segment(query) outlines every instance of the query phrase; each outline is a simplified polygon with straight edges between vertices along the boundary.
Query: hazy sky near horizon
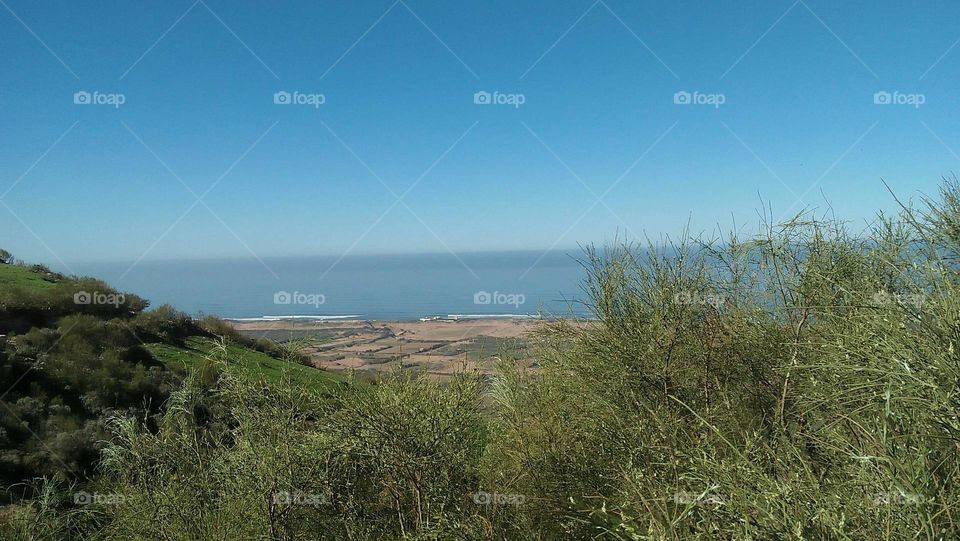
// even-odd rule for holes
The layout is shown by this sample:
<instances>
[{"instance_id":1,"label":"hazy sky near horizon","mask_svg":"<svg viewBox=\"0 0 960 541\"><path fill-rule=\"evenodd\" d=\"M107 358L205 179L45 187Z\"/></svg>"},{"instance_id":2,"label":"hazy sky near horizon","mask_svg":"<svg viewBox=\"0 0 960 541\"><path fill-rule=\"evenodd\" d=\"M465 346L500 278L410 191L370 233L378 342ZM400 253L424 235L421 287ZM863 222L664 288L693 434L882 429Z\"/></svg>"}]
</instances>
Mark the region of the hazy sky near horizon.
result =
<instances>
[{"instance_id":1,"label":"hazy sky near horizon","mask_svg":"<svg viewBox=\"0 0 960 541\"><path fill-rule=\"evenodd\" d=\"M837 215L860 223L895 205L880 179L904 197L935 192L938 180L960 168L960 5L955 2L831 2L823 0L724 2L640 2L619 0L443 2L417 0L282 2L199 0L62 2L4 0L0 2L0 245L23 259L60 266L73 261L314 254L429 252L562 248L646 235L676 234L689 222L693 231L755 226L761 197L778 216L829 201Z\"/></svg>"}]
</instances>

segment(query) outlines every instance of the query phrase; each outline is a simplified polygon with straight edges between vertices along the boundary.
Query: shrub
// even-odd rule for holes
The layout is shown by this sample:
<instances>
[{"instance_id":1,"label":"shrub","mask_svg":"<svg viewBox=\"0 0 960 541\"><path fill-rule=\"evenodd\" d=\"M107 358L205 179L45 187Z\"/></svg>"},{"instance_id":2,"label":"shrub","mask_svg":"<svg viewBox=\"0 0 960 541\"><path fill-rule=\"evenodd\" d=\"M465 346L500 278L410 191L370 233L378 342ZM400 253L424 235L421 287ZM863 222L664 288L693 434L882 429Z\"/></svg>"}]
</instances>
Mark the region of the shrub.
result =
<instances>
[{"instance_id":1,"label":"shrub","mask_svg":"<svg viewBox=\"0 0 960 541\"><path fill-rule=\"evenodd\" d=\"M180 343L188 337L196 333L196 327L192 319L186 314L169 305L162 305L155 309L139 313L131 322L131 327L140 339L146 342L157 342Z\"/></svg>"},{"instance_id":2,"label":"shrub","mask_svg":"<svg viewBox=\"0 0 960 541\"><path fill-rule=\"evenodd\" d=\"M194 377L172 397L158 434L141 431L133 419L119 419L114 423L115 441L105 452L105 467L114 492L125 494L124 505L104 509L111 521L105 531L106 539L146 539L159 530L174 539L203 532L204 538L336 539L442 538L465 527L479 529L476 506L468 497L480 484L477 467L484 443L477 380L468 377L450 385L394 378L372 387L347 387L326 398L291 385L276 387L235 377L226 363L213 389Z\"/></svg>"},{"instance_id":3,"label":"shrub","mask_svg":"<svg viewBox=\"0 0 960 541\"><path fill-rule=\"evenodd\" d=\"M805 214L744 243L731 239L640 250L630 246L601 253L588 251L588 288L597 322L553 324L541 334L543 373L535 379L508 369L495 384L496 428L503 443L490 459L512 490L541 496L523 509L527 520L549 537L672 538L732 539L753 538L953 539L957 532L960 432L956 386L960 373L956 356L960 293L953 223L960 223L957 184L946 184L943 205L933 204L895 219L881 217L867 232L853 236L839 223Z\"/></svg>"}]
</instances>

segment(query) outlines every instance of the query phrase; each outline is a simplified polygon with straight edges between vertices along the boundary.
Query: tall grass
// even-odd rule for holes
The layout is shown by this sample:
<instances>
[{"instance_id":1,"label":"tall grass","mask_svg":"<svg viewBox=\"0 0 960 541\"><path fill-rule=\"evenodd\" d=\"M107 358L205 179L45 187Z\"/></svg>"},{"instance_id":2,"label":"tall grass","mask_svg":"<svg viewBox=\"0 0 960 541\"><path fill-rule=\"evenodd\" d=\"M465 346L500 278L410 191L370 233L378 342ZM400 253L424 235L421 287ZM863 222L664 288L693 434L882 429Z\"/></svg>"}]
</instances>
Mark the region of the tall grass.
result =
<instances>
[{"instance_id":1,"label":"tall grass","mask_svg":"<svg viewBox=\"0 0 960 541\"><path fill-rule=\"evenodd\" d=\"M541 514L553 537L631 539L949 539L958 537L958 401L960 302L956 256L960 252L958 186L948 180L941 199L893 218L881 217L864 233L852 234L843 222L805 214L783 224L765 226L763 235L745 241L732 237L719 242L689 242L640 250L630 246L599 252L590 249L587 286L598 324L556 324L545 330L542 377L506 373L497 388L503 443L498 451L515 474L512 489L545 498L532 512Z\"/></svg>"}]
</instances>

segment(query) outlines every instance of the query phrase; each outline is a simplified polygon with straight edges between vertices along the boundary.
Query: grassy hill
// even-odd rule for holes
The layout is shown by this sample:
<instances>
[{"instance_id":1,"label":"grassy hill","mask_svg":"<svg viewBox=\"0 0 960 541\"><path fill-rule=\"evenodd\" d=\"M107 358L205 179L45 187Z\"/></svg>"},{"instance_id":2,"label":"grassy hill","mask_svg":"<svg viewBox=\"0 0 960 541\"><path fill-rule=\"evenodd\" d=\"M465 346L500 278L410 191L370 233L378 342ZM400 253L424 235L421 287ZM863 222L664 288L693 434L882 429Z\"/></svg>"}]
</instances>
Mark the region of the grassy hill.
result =
<instances>
[{"instance_id":1,"label":"grassy hill","mask_svg":"<svg viewBox=\"0 0 960 541\"><path fill-rule=\"evenodd\" d=\"M231 361L249 370L251 374L260 374L270 381L280 381L285 375L294 381L316 389L324 388L333 381L344 381L341 377L322 370L281 359L279 351L272 354L254 348L261 345L266 341L253 341L233 332L224 324L217 322L213 333L209 332L209 321L197 323L188 333L190 337L183 341L149 341L144 345L147 350L171 369L182 373L196 366L200 360L213 356L220 342L213 335L222 336L227 335L226 352ZM52 272L42 266L0 264L0 310L6 308L11 297L15 295L46 298L48 306L67 299L57 298L75 289L79 291L89 284L89 279L78 280ZM82 314L84 305L77 305L74 311ZM4 331L0 325L0 334Z\"/></svg>"},{"instance_id":2,"label":"grassy hill","mask_svg":"<svg viewBox=\"0 0 960 541\"><path fill-rule=\"evenodd\" d=\"M0 265L0 288L16 287L46 289L54 287L55 282L49 278L49 275L33 268L17 265Z\"/></svg>"},{"instance_id":3,"label":"grassy hill","mask_svg":"<svg viewBox=\"0 0 960 541\"><path fill-rule=\"evenodd\" d=\"M261 379L271 383L291 382L313 390L324 390L336 383L345 381L343 377L332 373L296 363L278 359L267 354L235 343L227 343L221 352L221 342L211 337L194 336L189 338L182 346L163 343L146 344L146 349L169 368L179 372L186 372L199 366L204 360L218 357L228 359L231 364L240 368L241 373L256 379Z\"/></svg>"},{"instance_id":4,"label":"grassy hill","mask_svg":"<svg viewBox=\"0 0 960 541\"><path fill-rule=\"evenodd\" d=\"M172 391L180 387L190 370L223 360L251 381L304 388L308 392L323 392L344 378L301 364L295 354L268 340L246 338L222 321L211 317L198 321L167 305L147 311L148 301L132 293L120 293L101 280L61 275L40 265L0 264L0 485L13 486L33 478L58 474L80 482L95 475L103 446L110 437L109 425L115 418L137 418L154 431ZM112 303L84 302L82 293L116 300Z\"/></svg>"}]
</instances>

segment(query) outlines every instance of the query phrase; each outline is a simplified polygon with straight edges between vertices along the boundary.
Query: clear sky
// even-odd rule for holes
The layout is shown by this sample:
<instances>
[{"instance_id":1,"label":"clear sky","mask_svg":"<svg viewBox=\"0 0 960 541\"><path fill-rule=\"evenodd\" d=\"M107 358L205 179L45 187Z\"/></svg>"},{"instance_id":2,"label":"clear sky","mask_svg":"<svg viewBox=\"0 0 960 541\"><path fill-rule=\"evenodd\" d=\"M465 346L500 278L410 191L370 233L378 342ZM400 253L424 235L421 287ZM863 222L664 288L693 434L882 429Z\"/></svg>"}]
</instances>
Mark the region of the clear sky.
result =
<instances>
[{"instance_id":1,"label":"clear sky","mask_svg":"<svg viewBox=\"0 0 960 541\"><path fill-rule=\"evenodd\" d=\"M960 4L952 1L906 2L763 1L665 2L612 0L443 2L422 0L283 2L204 0L46 2L1 0L0 27L0 244L25 261L59 262L230 256L543 249L680 231L688 220L695 231L755 225L761 197L779 214L829 201L839 215L862 223L880 209L894 208L881 179L903 196L934 192L939 178L960 168ZM311 104L273 103L280 90ZM675 93L684 91L699 103L674 103ZM875 103L875 93L884 91L897 103ZM475 103L476 92L489 92L494 103Z\"/></svg>"}]
</instances>

